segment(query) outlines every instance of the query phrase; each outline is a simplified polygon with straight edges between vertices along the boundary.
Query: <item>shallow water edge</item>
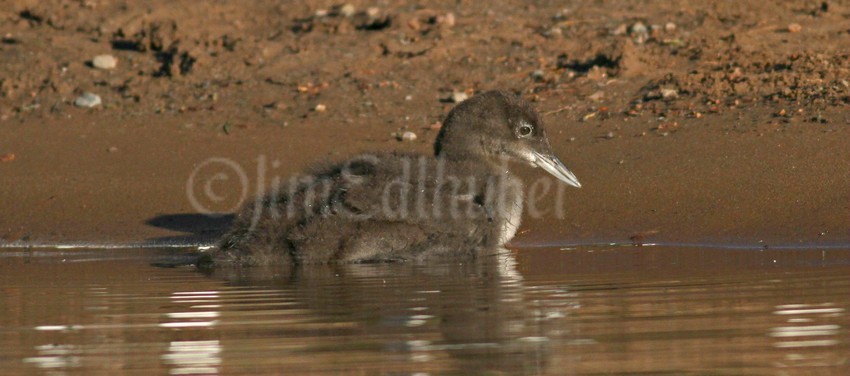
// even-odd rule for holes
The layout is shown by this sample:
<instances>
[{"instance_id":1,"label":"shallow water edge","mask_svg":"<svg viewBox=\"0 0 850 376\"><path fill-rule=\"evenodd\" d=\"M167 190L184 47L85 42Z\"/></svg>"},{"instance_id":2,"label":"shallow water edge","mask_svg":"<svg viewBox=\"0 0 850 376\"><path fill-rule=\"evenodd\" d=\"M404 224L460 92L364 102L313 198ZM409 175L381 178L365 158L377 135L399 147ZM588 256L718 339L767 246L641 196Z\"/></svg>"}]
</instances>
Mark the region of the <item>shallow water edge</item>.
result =
<instances>
[{"instance_id":1,"label":"shallow water edge","mask_svg":"<svg viewBox=\"0 0 850 376\"><path fill-rule=\"evenodd\" d=\"M359 374L632 374L636 373L725 374L847 373L850 348L847 312L850 307L850 248L798 249L744 249L598 246L569 249L549 248L516 250L509 257L455 264L373 264L280 268L247 268L199 274L193 267L161 268L150 265L196 249L0 249L0 358L11 373L59 373L80 372L200 374L235 373Z\"/></svg>"}]
</instances>

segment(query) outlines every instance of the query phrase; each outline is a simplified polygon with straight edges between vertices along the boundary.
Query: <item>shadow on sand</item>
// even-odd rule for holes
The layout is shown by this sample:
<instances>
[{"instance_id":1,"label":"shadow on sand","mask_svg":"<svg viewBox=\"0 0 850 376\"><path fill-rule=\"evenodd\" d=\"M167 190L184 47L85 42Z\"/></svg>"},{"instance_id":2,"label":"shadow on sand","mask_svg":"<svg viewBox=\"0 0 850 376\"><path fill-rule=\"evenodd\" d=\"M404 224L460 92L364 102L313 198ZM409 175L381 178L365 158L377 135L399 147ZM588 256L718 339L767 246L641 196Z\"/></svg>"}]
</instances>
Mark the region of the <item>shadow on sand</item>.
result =
<instances>
[{"instance_id":1,"label":"shadow on sand","mask_svg":"<svg viewBox=\"0 0 850 376\"><path fill-rule=\"evenodd\" d=\"M190 245L215 243L229 228L235 216L234 215L212 216L195 213L179 213L177 214L165 214L156 216L145 221L147 225L168 230L186 233L185 235L179 235L151 238L147 239L147 242L167 244L181 244Z\"/></svg>"}]
</instances>

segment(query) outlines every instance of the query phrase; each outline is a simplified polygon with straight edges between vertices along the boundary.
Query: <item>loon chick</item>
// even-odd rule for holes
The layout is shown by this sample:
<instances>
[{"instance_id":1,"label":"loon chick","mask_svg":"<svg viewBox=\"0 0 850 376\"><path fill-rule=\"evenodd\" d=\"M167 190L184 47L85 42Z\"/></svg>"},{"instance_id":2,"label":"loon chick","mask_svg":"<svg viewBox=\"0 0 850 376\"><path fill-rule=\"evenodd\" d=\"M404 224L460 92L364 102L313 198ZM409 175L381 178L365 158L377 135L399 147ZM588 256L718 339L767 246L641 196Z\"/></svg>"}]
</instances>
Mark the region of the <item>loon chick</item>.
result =
<instances>
[{"instance_id":1,"label":"loon chick","mask_svg":"<svg viewBox=\"0 0 850 376\"><path fill-rule=\"evenodd\" d=\"M567 184L580 188L578 180L552 152L539 115L526 101L506 91L490 91L473 97L459 104L449 113L436 139L434 157L408 153L384 153L359 155L343 163L316 168L306 175L295 177L245 206L235 219L231 229L201 263L251 265L327 263L338 262L380 262L464 257L473 258L482 251L500 247L515 235L522 214L524 195L523 183L509 172L509 161L518 161L542 168Z\"/></svg>"}]
</instances>

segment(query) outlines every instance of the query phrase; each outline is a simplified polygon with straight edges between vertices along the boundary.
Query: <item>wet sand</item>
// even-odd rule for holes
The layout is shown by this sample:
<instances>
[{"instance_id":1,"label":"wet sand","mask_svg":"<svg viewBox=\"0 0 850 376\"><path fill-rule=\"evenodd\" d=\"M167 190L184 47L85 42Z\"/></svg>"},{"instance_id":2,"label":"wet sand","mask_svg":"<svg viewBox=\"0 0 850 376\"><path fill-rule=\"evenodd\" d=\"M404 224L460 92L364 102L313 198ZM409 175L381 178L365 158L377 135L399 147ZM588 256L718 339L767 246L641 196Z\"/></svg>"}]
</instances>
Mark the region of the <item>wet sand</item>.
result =
<instances>
[{"instance_id":1,"label":"wet sand","mask_svg":"<svg viewBox=\"0 0 850 376\"><path fill-rule=\"evenodd\" d=\"M551 189L536 206L542 217L526 216L515 243L529 245L560 243L631 242L630 237L643 234L643 242L676 242L740 244L812 244L847 243L849 182L846 161L850 160L850 148L845 148L850 135L846 126L809 132L789 130L762 135L725 133L707 120L667 137L631 135L609 140L595 137L597 130L580 124L563 131L577 140L572 142L555 141L554 149L579 176L584 186L580 189L564 188L559 201L555 182L541 171L528 168L523 175L529 185L548 179ZM227 158L243 168L248 177L245 196L252 197L258 190L257 158L266 158L264 181L283 180L318 160L332 160L364 150L429 150L433 134L421 142L372 141L346 142L350 135L338 126L330 125L319 129L305 126L237 132L227 135L201 130L187 130L165 124L145 125L86 123L71 127L56 121L4 131L15 150L27 150L26 156L2 166L9 183L2 186L3 226L7 240L26 239L33 241L135 242L173 236L175 241L190 241L195 234L213 235L227 222L199 215L186 191L189 180L195 181L194 195L203 206L224 212L238 204L243 189L237 173L228 165L213 162L190 179L195 168L211 157ZM214 181L214 193L224 198L219 204L207 199L202 187L217 173L228 174L230 181ZM386 133L378 126L362 138L378 139ZM559 219L555 205L560 202L563 218ZM296 151L280 144L297 145ZM157 227L146 223L158 218ZM272 169L275 160L282 164Z\"/></svg>"}]
</instances>

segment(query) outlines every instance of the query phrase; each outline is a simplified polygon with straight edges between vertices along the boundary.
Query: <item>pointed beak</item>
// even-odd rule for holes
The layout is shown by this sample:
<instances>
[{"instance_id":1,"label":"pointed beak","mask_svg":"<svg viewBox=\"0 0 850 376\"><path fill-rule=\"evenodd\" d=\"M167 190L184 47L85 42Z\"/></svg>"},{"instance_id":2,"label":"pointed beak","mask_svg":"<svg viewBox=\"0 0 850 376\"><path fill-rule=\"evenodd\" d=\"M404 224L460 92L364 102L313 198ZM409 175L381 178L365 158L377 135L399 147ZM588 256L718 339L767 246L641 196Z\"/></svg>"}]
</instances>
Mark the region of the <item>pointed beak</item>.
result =
<instances>
[{"instance_id":1,"label":"pointed beak","mask_svg":"<svg viewBox=\"0 0 850 376\"><path fill-rule=\"evenodd\" d=\"M580 189L581 185L574 174L555 156L551 154L544 154L536 151L531 154L535 157L532 163L536 166L540 167L568 185L570 185Z\"/></svg>"}]
</instances>

